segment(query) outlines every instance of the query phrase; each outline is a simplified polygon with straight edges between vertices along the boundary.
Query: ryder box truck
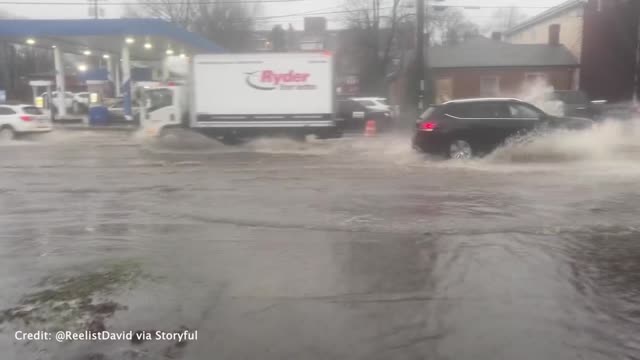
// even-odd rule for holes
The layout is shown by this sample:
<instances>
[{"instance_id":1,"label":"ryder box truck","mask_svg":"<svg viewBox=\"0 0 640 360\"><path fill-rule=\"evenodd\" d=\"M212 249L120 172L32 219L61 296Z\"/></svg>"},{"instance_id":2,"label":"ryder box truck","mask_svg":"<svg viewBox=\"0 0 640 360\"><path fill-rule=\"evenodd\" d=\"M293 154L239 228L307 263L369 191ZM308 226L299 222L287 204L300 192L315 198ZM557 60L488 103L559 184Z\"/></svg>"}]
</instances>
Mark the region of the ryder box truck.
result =
<instances>
[{"instance_id":1,"label":"ryder box truck","mask_svg":"<svg viewBox=\"0 0 640 360\"><path fill-rule=\"evenodd\" d=\"M195 56L191 61L189 75L185 85L163 86L147 89L144 94L142 119L144 128L150 133L158 134L168 127L186 127L209 136L228 140L274 133L298 135L314 134L322 138L341 136L342 120L335 117L334 60L329 52L307 53L216 54Z\"/></svg>"}]
</instances>

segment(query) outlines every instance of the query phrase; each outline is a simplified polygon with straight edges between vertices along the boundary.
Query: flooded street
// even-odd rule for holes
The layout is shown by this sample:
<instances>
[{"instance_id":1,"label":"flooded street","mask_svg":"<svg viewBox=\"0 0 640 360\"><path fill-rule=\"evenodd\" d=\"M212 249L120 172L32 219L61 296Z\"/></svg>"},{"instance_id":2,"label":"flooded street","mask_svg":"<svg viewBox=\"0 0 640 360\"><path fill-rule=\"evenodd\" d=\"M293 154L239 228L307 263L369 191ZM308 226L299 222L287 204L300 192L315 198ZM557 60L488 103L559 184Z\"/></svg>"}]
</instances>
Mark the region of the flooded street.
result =
<instances>
[{"instance_id":1,"label":"flooded street","mask_svg":"<svg viewBox=\"0 0 640 360\"><path fill-rule=\"evenodd\" d=\"M3 360L48 359L64 360L177 359L470 359L640 359L640 149L637 134L611 125L586 134L556 134L503 148L485 159L463 162L430 160L410 149L408 135L300 143L282 139L259 140L232 148L184 132L155 143L128 133L58 132L39 139L0 144L0 350ZM15 330L83 331L97 328L111 331L198 330L198 339L185 344L168 341L85 341L67 342L14 340Z\"/></svg>"}]
</instances>

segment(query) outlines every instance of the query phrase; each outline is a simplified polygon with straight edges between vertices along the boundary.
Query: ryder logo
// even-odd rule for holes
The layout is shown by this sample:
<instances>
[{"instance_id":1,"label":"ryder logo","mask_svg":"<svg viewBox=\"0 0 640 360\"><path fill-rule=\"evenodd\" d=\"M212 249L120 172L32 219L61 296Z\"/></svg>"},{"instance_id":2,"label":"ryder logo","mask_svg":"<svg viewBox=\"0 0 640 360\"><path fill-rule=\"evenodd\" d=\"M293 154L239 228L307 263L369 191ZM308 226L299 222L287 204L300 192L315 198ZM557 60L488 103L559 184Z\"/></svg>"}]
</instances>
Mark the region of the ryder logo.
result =
<instances>
[{"instance_id":1,"label":"ryder logo","mask_svg":"<svg viewBox=\"0 0 640 360\"><path fill-rule=\"evenodd\" d=\"M306 73L297 73L292 70L286 73L280 73L270 70L264 70L262 71L258 71L246 73L245 72L247 85L258 90L269 91L278 89L281 90L312 90L318 88L314 85L307 84L312 74Z\"/></svg>"}]
</instances>

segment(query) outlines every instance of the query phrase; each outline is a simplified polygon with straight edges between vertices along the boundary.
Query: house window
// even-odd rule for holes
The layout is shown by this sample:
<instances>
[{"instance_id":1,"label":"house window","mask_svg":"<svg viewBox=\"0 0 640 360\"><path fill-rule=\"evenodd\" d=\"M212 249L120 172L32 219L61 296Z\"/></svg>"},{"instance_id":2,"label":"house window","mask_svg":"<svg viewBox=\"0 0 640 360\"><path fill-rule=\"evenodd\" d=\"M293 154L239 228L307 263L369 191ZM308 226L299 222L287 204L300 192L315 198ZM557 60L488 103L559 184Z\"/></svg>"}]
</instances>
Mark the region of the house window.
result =
<instances>
[{"instance_id":1,"label":"house window","mask_svg":"<svg viewBox=\"0 0 640 360\"><path fill-rule=\"evenodd\" d=\"M452 78L441 78L437 80L436 85L437 99L437 103L443 103L449 101L453 99L453 82Z\"/></svg>"},{"instance_id":2,"label":"house window","mask_svg":"<svg viewBox=\"0 0 640 360\"><path fill-rule=\"evenodd\" d=\"M499 95L500 91L499 78L495 76L490 77L482 77L480 80L480 96L487 97L494 97Z\"/></svg>"},{"instance_id":3,"label":"house window","mask_svg":"<svg viewBox=\"0 0 640 360\"><path fill-rule=\"evenodd\" d=\"M525 82L528 83L546 83L548 79L547 78L547 74L543 73L526 73L525 76Z\"/></svg>"}]
</instances>

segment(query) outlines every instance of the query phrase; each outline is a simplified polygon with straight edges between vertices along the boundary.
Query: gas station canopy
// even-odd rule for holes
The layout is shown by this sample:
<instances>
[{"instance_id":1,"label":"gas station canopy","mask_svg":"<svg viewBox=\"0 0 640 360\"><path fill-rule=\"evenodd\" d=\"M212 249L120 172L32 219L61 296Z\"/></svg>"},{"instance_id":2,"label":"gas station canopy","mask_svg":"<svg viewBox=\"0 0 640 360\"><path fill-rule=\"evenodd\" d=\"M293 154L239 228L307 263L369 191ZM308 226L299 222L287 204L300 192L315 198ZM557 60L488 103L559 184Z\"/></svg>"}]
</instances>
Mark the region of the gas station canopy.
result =
<instances>
[{"instance_id":1,"label":"gas station canopy","mask_svg":"<svg viewBox=\"0 0 640 360\"><path fill-rule=\"evenodd\" d=\"M63 118L67 113L64 105L65 88L65 70L63 54L68 53L102 58L106 60L106 69L109 79L113 79L116 84L116 96L123 95L125 115L129 120L132 116L132 60L141 61L161 61L171 56L187 57L192 54L223 52L222 48L197 34L184 30L160 19L112 19L78 20L21 20L0 20L0 40L35 47L53 49L54 57L58 108ZM164 61L164 74L167 70L167 61Z\"/></svg>"},{"instance_id":2,"label":"gas station canopy","mask_svg":"<svg viewBox=\"0 0 640 360\"><path fill-rule=\"evenodd\" d=\"M87 50L96 53L115 54L120 53L125 40L138 46L130 46L131 57L140 60L156 60L163 57L167 51L172 52L177 55L183 53L202 53L223 52L222 48L199 35L177 27L165 21L157 19L116 19L86 20L0 20L0 38L17 43L27 44L40 47L62 47L66 53L84 54Z\"/></svg>"}]
</instances>

